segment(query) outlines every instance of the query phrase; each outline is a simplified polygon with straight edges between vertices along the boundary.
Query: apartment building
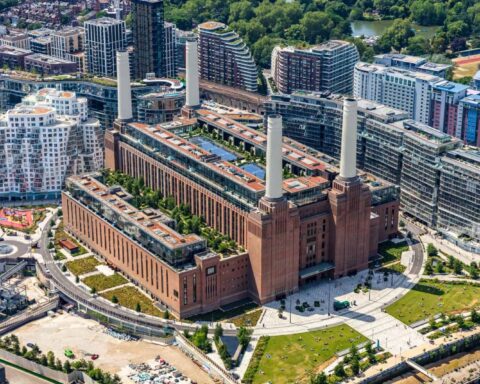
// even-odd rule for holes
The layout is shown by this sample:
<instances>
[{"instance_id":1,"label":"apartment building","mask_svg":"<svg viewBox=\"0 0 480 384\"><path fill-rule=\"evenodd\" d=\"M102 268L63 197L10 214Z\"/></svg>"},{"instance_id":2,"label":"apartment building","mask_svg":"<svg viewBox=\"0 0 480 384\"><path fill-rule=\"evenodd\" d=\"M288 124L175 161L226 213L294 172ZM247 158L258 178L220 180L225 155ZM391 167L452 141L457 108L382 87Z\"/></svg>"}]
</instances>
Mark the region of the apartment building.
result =
<instances>
[{"instance_id":1,"label":"apartment building","mask_svg":"<svg viewBox=\"0 0 480 384\"><path fill-rule=\"evenodd\" d=\"M351 94L353 87L353 70L355 65L359 60L359 54L354 44L344 41L332 40L323 44L308 48L299 48L291 46L286 47L276 46L272 52L271 66L272 77L279 92L289 94L296 90L315 91L328 91L343 94Z\"/></svg>"},{"instance_id":2,"label":"apartment building","mask_svg":"<svg viewBox=\"0 0 480 384\"><path fill-rule=\"evenodd\" d=\"M448 152L461 146L462 142L427 125L410 120L395 123L406 130L403 141L404 152L401 173L401 208L405 213L410 214L430 227L435 228L437 224L438 212L438 201L441 158Z\"/></svg>"},{"instance_id":3,"label":"apartment building","mask_svg":"<svg viewBox=\"0 0 480 384\"><path fill-rule=\"evenodd\" d=\"M84 52L85 46L85 30L81 27L62 27L64 28L54 31L51 35L52 42L51 51L52 56L72 61L77 63L78 72L84 72L85 68Z\"/></svg>"},{"instance_id":4,"label":"apartment building","mask_svg":"<svg viewBox=\"0 0 480 384\"><path fill-rule=\"evenodd\" d=\"M198 49L199 59L199 71L201 79L210 81L232 87L240 88L252 92L256 92L258 88L257 83L257 68L249 49L237 33L223 23L209 21L198 25L199 45Z\"/></svg>"},{"instance_id":5,"label":"apartment building","mask_svg":"<svg viewBox=\"0 0 480 384\"><path fill-rule=\"evenodd\" d=\"M126 30L125 21L104 17L99 19L90 20L84 23L85 31L85 43L86 65L87 72L94 75L109 77L116 77L116 52L126 50Z\"/></svg>"},{"instance_id":6,"label":"apartment building","mask_svg":"<svg viewBox=\"0 0 480 384\"><path fill-rule=\"evenodd\" d=\"M32 71L39 74L46 75L58 75L72 73L77 72L77 64L73 62L63 59L58 58L51 56L38 53L34 53L25 57L24 62L24 69L27 71Z\"/></svg>"},{"instance_id":7,"label":"apartment building","mask_svg":"<svg viewBox=\"0 0 480 384\"><path fill-rule=\"evenodd\" d=\"M354 71L354 88L353 93L355 97L367 99L401 110L408 112L410 118L426 124L430 123L431 109L431 98L433 86L437 83L443 80L439 77L428 74L411 71L394 67L389 67L379 64L370 64L361 62L356 64Z\"/></svg>"},{"instance_id":8,"label":"apartment building","mask_svg":"<svg viewBox=\"0 0 480 384\"><path fill-rule=\"evenodd\" d=\"M389 53L387 54L382 54L374 56L374 63L383 65L389 67L395 67L412 71L421 72L442 78L446 78L447 71L453 66L450 64L440 64L427 61L427 58L395 53Z\"/></svg>"},{"instance_id":9,"label":"apartment building","mask_svg":"<svg viewBox=\"0 0 480 384\"><path fill-rule=\"evenodd\" d=\"M429 124L433 127L452 136L456 136L457 126L458 108L460 100L461 100L467 96L468 86L462 84L446 81L436 82L432 87L431 96L431 110Z\"/></svg>"},{"instance_id":10,"label":"apartment building","mask_svg":"<svg viewBox=\"0 0 480 384\"><path fill-rule=\"evenodd\" d=\"M438 208L437 227L452 241L457 242L459 239L472 244L471 252L479 252L474 247L479 245L480 233L480 151L476 148L463 148L451 151L441 158L440 181L438 200Z\"/></svg>"},{"instance_id":11,"label":"apartment building","mask_svg":"<svg viewBox=\"0 0 480 384\"><path fill-rule=\"evenodd\" d=\"M458 108L456 126L455 136L463 140L466 144L480 147L480 95L476 94L472 94L459 101Z\"/></svg>"},{"instance_id":12,"label":"apartment building","mask_svg":"<svg viewBox=\"0 0 480 384\"><path fill-rule=\"evenodd\" d=\"M165 35L166 31L164 23L164 7L163 0L131 0L132 27L134 50L134 77L138 79L144 79L147 73L154 73L157 78L167 77L166 68L166 62L167 58L166 49L166 39Z\"/></svg>"},{"instance_id":13,"label":"apartment building","mask_svg":"<svg viewBox=\"0 0 480 384\"><path fill-rule=\"evenodd\" d=\"M98 120L87 118L87 99L77 98L74 93L59 91L52 89L43 89L37 93L27 97L18 105L0 118L0 164L0 200L29 200L58 198L67 176L72 174L99 169L103 164L103 133Z\"/></svg>"}]
</instances>

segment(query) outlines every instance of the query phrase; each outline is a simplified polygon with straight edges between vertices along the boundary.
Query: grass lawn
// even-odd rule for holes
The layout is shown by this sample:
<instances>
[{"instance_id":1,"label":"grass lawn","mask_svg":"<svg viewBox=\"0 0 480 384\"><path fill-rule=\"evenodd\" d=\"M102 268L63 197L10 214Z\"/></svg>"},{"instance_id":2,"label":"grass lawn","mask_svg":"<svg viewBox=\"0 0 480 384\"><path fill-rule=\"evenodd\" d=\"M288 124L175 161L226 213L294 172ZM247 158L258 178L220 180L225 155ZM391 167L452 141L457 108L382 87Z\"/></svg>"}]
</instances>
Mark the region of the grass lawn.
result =
<instances>
[{"instance_id":1,"label":"grass lawn","mask_svg":"<svg viewBox=\"0 0 480 384\"><path fill-rule=\"evenodd\" d=\"M266 344L263 355L261 357L257 370L252 383L259 384L270 382L277 384L300 382L309 382L310 374L317 371L319 367L332 358L338 352L350 348L352 344L360 344L368 339L347 325L341 325L325 329L306 333L282 336L274 336L269 338ZM255 364L254 358L249 364Z\"/></svg>"},{"instance_id":2,"label":"grass lawn","mask_svg":"<svg viewBox=\"0 0 480 384\"><path fill-rule=\"evenodd\" d=\"M92 256L84 258L71 261L66 263L67 268L76 276L92 272L96 270L96 266L103 264Z\"/></svg>"},{"instance_id":3,"label":"grass lawn","mask_svg":"<svg viewBox=\"0 0 480 384\"><path fill-rule=\"evenodd\" d=\"M480 305L480 286L459 283L455 284L444 282L438 282L427 280L422 280L417 284L402 298L386 308L386 312L407 324L411 324L420 320L426 319L442 312L446 314L455 313L466 311Z\"/></svg>"},{"instance_id":4,"label":"grass lawn","mask_svg":"<svg viewBox=\"0 0 480 384\"><path fill-rule=\"evenodd\" d=\"M137 303L140 303L141 308L141 312L147 314L155 316L162 317L164 313L152 304L154 303L146 296L136 288L132 286L126 286L109 291L104 293L100 295L106 299L111 301L112 297L116 296L118 300L118 304L124 307L128 308L132 310L136 310Z\"/></svg>"},{"instance_id":5,"label":"grass lawn","mask_svg":"<svg viewBox=\"0 0 480 384\"><path fill-rule=\"evenodd\" d=\"M55 231L54 240L54 244L56 248L57 249L58 249L62 248L59 242L64 239L67 239L74 243L74 244L78 246L78 252L72 254L73 257L82 255L87 253L87 250L81 245L73 238L67 234L64 230L63 222L61 222Z\"/></svg>"},{"instance_id":6,"label":"grass lawn","mask_svg":"<svg viewBox=\"0 0 480 384\"><path fill-rule=\"evenodd\" d=\"M394 243L390 241L386 241L379 245L378 253L383 257L381 261L383 265L384 264L392 262L396 260L400 260L402 253L409 250L409 248L406 242Z\"/></svg>"},{"instance_id":7,"label":"grass lawn","mask_svg":"<svg viewBox=\"0 0 480 384\"><path fill-rule=\"evenodd\" d=\"M386 266L382 268L381 269L382 272L386 271L390 273L399 273L401 274L405 272L406 268L406 267L399 262L395 263L393 263Z\"/></svg>"},{"instance_id":8,"label":"grass lawn","mask_svg":"<svg viewBox=\"0 0 480 384\"><path fill-rule=\"evenodd\" d=\"M231 321L234 324L238 327L243 326L247 327L252 326L250 327L256 326L256 325L260 318L262 314L263 310L261 309L257 309L255 310L254 310L239 316L233 318Z\"/></svg>"},{"instance_id":9,"label":"grass lawn","mask_svg":"<svg viewBox=\"0 0 480 384\"><path fill-rule=\"evenodd\" d=\"M115 273L114 275L108 276L101 274L89 276L82 280L85 284L91 288L95 288L97 292L112 288L121 285L125 284L129 281L119 274Z\"/></svg>"}]
</instances>

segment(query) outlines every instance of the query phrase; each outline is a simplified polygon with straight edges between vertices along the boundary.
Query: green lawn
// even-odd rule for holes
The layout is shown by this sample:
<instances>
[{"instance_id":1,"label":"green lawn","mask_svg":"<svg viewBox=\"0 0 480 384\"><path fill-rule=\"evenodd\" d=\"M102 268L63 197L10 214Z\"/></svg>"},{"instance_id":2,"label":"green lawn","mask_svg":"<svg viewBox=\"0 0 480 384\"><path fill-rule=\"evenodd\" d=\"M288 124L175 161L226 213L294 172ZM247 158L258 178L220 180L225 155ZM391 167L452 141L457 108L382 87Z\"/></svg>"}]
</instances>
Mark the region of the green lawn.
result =
<instances>
[{"instance_id":1,"label":"green lawn","mask_svg":"<svg viewBox=\"0 0 480 384\"><path fill-rule=\"evenodd\" d=\"M426 319L442 312L446 314L467 311L475 307L480 305L480 286L465 284L455 284L425 280L422 280L417 284L402 298L386 308L386 312L407 324L411 324L420 320Z\"/></svg>"},{"instance_id":2,"label":"green lawn","mask_svg":"<svg viewBox=\"0 0 480 384\"><path fill-rule=\"evenodd\" d=\"M95 271L97 266L103 264L94 257L90 256L85 258L70 261L66 263L67 268L75 275L77 276Z\"/></svg>"},{"instance_id":3,"label":"green lawn","mask_svg":"<svg viewBox=\"0 0 480 384\"><path fill-rule=\"evenodd\" d=\"M256 326L256 325L262 314L263 310L261 309L257 309L252 311L251 311L242 315L232 318L234 319L229 320L238 327L243 326L247 327L252 326Z\"/></svg>"},{"instance_id":4,"label":"green lawn","mask_svg":"<svg viewBox=\"0 0 480 384\"><path fill-rule=\"evenodd\" d=\"M89 276L82 280L85 284L91 288L95 288L97 292L112 288L121 285L125 284L129 281L119 274L115 273L114 275L108 276L101 274Z\"/></svg>"},{"instance_id":5,"label":"green lawn","mask_svg":"<svg viewBox=\"0 0 480 384\"><path fill-rule=\"evenodd\" d=\"M116 296L118 300L118 304L124 307L128 308L132 310L136 310L137 303L140 303L141 311L143 313L155 316L162 317L163 313L161 310L154 306L152 300L151 300L136 288L132 286L127 286L119 288L100 294L103 297L111 301L113 296Z\"/></svg>"},{"instance_id":6,"label":"green lawn","mask_svg":"<svg viewBox=\"0 0 480 384\"><path fill-rule=\"evenodd\" d=\"M298 382L309 382L311 372L317 372L320 366L332 358L338 352L350 348L352 344L360 344L368 339L347 325L338 326L312 332L291 335L271 337L267 340L263 355L260 358L259 364L253 379L253 383L258 384L263 384L269 382L277 384L282 384ZM259 362L252 359L249 365L254 365Z\"/></svg>"},{"instance_id":7,"label":"green lawn","mask_svg":"<svg viewBox=\"0 0 480 384\"><path fill-rule=\"evenodd\" d=\"M63 222L61 222L58 227L55 231L54 240L54 244L57 250L63 247L59 244L61 240L67 239L74 243L74 244L78 246L78 251L75 253L71 254L73 257L82 255L87 253L87 251L78 241L67 234L64 230Z\"/></svg>"},{"instance_id":8,"label":"green lawn","mask_svg":"<svg viewBox=\"0 0 480 384\"><path fill-rule=\"evenodd\" d=\"M409 250L409 248L406 242L394 243L390 241L387 241L380 244L379 246L378 253L384 258L380 261L384 264L392 262L396 260L400 260L402 253Z\"/></svg>"}]
</instances>

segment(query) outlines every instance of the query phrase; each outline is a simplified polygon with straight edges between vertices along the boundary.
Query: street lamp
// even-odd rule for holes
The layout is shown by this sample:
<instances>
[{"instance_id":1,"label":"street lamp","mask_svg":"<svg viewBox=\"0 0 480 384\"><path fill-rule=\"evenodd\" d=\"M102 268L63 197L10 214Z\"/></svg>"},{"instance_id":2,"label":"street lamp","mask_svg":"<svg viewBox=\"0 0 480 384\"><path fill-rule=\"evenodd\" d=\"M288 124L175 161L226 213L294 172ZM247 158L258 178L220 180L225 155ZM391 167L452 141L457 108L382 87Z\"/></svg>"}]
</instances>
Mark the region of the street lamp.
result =
<instances>
[{"instance_id":1,"label":"street lamp","mask_svg":"<svg viewBox=\"0 0 480 384\"><path fill-rule=\"evenodd\" d=\"M327 308L328 316L330 316L330 300L331 300L330 296L331 282L331 278L329 278L328 285L328 297Z\"/></svg>"}]
</instances>

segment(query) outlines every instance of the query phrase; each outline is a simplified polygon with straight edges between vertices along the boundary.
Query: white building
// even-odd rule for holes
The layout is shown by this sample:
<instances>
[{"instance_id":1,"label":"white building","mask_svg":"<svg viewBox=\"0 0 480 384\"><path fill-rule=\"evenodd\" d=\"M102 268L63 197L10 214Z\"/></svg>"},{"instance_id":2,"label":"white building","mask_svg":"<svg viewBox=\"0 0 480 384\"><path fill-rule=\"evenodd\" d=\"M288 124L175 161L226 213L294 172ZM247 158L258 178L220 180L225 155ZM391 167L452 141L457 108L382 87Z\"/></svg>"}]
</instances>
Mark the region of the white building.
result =
<instances>
[{"instance_id":1,"label":"white building","mask_svg":"<svg viewBox=\"0 0 480 384\"><path fill-rule=\"evenodd\" d=\"M393 67L389 67L379 64L370 64L361 62L356 64L354 72L354 87L353 92L354 96L374 101L407 112L410 118L425 124L429 124L431 104L431 97L433 86L437 83L443 81L442 78L425 73L410 71Z\"/></svg>"},{"instance_id":2,"label":"white building","mask_svg":"<svg viewBox=\"0 0 480 384\"><path fill-rule=\"evenodd\" d=\"M6 200L17 199L25 200L58 198L66 177L70 175L97 170L103 166L103 131L98 120L87 117L87 99L77 98L75 93L48 89L44 89L33 95L28 96L19 104L0 118L0 199Z\"/></svg>"},{"instance_id":3,"label":"white building","mask_svg":"<svg viewBox=\"0 0 480 384\"><path fill-rule=\"evenodd\" d=\"M86 65L87 72L95 75L111 77L116 77L116 52L126 50L126 29L125 22L120 20L105 17L98 19L90 20L84 23L85 31L85 43Z\"/></svg>"}]
</instances>

